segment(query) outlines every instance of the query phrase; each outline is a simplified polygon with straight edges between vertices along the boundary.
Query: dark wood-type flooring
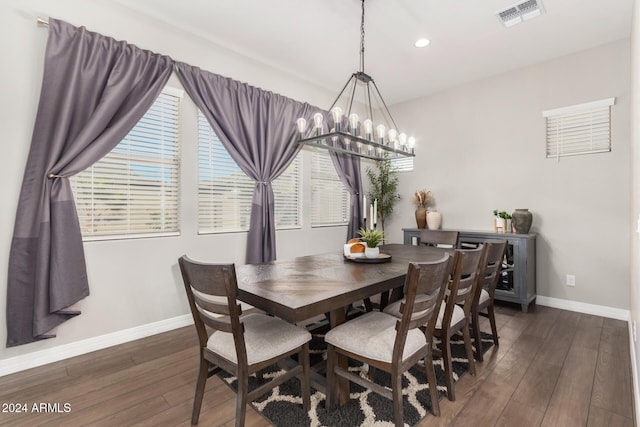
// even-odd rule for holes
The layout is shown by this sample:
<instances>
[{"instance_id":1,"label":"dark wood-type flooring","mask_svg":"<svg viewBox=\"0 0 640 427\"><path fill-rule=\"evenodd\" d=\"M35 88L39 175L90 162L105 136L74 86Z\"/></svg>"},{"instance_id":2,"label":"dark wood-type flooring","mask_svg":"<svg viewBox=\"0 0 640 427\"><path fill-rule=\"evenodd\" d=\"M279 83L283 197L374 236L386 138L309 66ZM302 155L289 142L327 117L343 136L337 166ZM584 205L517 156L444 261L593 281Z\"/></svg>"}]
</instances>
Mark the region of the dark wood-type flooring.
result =
<instances>
[{"instance_id":1,"label":"dark wood-type flooring","mask_svg":"<svg viewBox=\"0 0 640 427\"><path fill-rule=\"evenodd\" d=\"M500 347L487 352L484 362L477 364L477 376L464 375L456 385L457 401L441 400L441 417L427 416L418 426L458 425L470 426L633 426L632 383L627 322L538 306L525 315L512 306L497 306ZM197 364L196 334L192 326L173 331L0 378L0 404L26 403L30 413L0 413L0 425L21 426L66 425L117 426L138 425L161 426L189 426ZM216 377L208 381L199 426L233 426L235 394ZM70 404L70 413L31 413L33 403L58 404L61 412L65 403ZM268 426L268 422L253 409L248 408L246 426Z\"/></svg>"}]
</instances>

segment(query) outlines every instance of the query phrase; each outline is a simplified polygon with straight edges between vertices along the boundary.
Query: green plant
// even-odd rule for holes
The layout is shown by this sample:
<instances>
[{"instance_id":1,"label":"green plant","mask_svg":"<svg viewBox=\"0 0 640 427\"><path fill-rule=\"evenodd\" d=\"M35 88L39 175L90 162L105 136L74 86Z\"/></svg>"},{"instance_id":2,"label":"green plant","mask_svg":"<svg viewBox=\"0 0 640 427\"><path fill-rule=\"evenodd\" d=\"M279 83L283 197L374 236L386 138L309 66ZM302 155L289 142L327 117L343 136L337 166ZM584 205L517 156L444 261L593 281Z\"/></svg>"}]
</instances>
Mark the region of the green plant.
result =
<instances>
[{"instance_id":1,"label":"green plant","mask_svg":"<svg viewBox=\"0 0 640 427\"><path fill-rule=\"evenodd\" d=\"M511 219L511 215L506 212L507 211L502 211L494 210L493 213L494 216L501 218L506 220Z\"/></svg>"},{"instance_id":2,"label":"green plant","mask_svg":"<svg viewBox=\"0 0 640 427\"><path fill-rule=\"evenodd\" d=\"M389 218L393 211L393 204L401 198L397 191L398 181L397 173L389 160L376 161L377 174L372 168L367 168L366 172L371 184L370 190L367 195L370 201L377 200L377 211L382 231L384 231L384 226L385 220Z\"/></svg>"},{"instance_id":3,"label":"green plant","mask_svg":"<svg viewBox=\"0 0 640 427\"><path fill-rule=\"evenodd\" d=\"M368 229L370 230L363 229L359 229L358 234L362 237L362 241L366 243L367 247L371 248L375 248L378 244L382 242L384 238L384 232L380 230L374 229Z\"/></svg>"}]
</instances>

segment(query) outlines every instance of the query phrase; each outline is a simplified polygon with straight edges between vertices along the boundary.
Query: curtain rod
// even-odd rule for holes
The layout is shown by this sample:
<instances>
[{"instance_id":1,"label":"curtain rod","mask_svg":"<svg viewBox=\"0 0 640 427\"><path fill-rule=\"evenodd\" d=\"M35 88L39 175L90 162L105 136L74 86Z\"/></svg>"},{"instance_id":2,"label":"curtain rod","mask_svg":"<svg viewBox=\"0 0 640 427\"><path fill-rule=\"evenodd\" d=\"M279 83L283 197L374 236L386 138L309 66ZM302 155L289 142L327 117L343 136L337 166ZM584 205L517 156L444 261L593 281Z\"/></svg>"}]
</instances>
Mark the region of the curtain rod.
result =
<instances>
[{"instance_id":1,"label":"curtain rod","mask_svg":"<svg viewBox=\"0 0 640 427\"><path fill-rule=\"evenodd\" d=\"M45 26L49 26L49 22L46 20L40 17L37 17L37 24L43 25Z\"/></svg>"}]
</instances>

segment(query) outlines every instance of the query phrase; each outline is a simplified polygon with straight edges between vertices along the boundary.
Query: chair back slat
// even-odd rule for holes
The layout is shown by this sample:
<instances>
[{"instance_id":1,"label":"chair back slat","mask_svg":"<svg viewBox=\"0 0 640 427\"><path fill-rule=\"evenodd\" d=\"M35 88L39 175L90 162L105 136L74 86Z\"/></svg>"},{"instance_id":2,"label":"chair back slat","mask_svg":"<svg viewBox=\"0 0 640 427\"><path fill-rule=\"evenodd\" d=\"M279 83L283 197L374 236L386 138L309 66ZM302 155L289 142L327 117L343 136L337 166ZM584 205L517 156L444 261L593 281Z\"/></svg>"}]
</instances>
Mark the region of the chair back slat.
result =
<instances>
[{"instance_id":1,"label":"chair back slat","mask_svg":"<svg viewBox=\"0 0 640 427\"><path fill-rule=\"evenodd\" d=\"M214 315L213 313L206 310L199 306L196 306L198 312L203 323L211 328L224 332L233 333L233 327L229 316Z\"/></svg>"}]
</instances>

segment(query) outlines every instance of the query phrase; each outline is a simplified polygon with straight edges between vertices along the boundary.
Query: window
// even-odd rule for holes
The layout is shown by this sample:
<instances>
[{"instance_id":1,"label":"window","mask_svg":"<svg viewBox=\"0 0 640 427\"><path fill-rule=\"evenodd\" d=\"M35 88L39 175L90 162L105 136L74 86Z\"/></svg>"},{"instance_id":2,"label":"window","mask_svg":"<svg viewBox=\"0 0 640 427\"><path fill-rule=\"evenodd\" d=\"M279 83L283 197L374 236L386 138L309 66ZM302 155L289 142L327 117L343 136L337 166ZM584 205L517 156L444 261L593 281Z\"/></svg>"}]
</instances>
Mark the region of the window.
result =
<instances>
[{"instance_id":1,"label":"window","mask_svg":"<svg viewBox=\"0 0 640 427\"><path fill-rule=\"evenodd\" d=\"M397 172L408 172L414 170L414 157L398 157L390 159L391 164L393 169Z\"/></svg>"},{"instance_id":2,"label":"window","mask_svg":"<svg viewBox=\"0 0 640 427\"><path fill-rule=\"evenodd\" d=\"M557 158L564 156L593 153L611 152L611 121L610 110L615 101L615 97L567 107L544 111L542 116L546 118L546 158Z\"/></svg>"},{"instance_id":3,"label":"window","mask_svg":"<svg viewBox=\"0 0 640 427\"><path fill-rule=\"evenodd\" d=\"M312 169L311 176L312 198L312 226L320 226L347 225L349 221L350 194L346 189L340 179L330 158L328 151L324 150L314 150L312 156Z\"/></svg>"},{"instance_id":4,"label":"window","mask_svg":"<svg viewBox=\"0 0 640 427\"><path fill-rule=\"evenodd\" d=\"M139 237L179 233L179 139L178 135L180 98L184 95L181 90L165 88L151 107L124 139L106 156L87 169L71 178L82 233L83 237L110 238Z\"/></svg>"},{"instance_id":5,"label":"window","mask_svg":"<svg viewBox=\"0 0 640 427\"><path fill-rule=\"evenodd\" d=\"M198 141L199 149L198 172L198 223L199 233L248 231L249 225L252 199L255 186L255 182L242 171L228 153L202 113L198 114ZM301 227L301 171L299 155L289 166L285 172L272 183L275 201L275 220L277 229Z\"/></svg>"}]
</instances>

